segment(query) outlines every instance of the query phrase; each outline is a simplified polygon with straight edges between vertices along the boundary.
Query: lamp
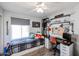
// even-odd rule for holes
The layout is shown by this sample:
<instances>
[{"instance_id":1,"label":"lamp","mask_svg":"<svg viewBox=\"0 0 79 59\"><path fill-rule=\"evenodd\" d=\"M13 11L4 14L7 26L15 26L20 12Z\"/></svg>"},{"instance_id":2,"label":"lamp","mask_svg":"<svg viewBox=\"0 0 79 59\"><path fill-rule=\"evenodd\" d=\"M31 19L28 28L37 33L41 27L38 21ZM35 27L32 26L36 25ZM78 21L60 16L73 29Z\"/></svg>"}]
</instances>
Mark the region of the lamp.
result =
<instances>
[{"instance_id":1,"label":"lamp","mask_svg":"<svg viewBox=\"0 0 79 59\"><path fill-rule=\"evenodd\" d=\"M42 8L38 8L37 11L39 13L43 13L44 12Z\"/></svg>"},{"instance_id":2,"label":"lamp","mask_svg":"<svg viewBox=\"0 0 79 59\"><path fill-rule=\"evenodd\" d=\"M40 3L36 4L36 6L35 10L39 13L43 13L45 8L46 9L47 9L47 5L46 7L45 3L39 2Z\"/></svg>"}]
</instances>

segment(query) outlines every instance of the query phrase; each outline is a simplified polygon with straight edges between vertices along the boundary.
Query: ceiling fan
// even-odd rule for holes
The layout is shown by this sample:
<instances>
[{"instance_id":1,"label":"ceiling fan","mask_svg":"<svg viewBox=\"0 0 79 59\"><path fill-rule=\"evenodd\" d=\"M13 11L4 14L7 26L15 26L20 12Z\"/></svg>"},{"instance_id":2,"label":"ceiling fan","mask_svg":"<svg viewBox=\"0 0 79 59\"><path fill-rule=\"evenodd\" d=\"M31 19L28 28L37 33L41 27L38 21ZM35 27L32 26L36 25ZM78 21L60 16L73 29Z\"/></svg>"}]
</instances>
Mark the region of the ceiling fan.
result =
<instances>
[{"instance_id":1,"label":"ceiling fan","mask_svg":"<svg viewBox=\"0 0 79 59\"><path fill-rule=\"evenodd\" d=\"M38 13L43 13L44 11L44 10L48 9L44 2L40 2L36 3L34 11L36 11Z\"/></svg>"}]
</instances>

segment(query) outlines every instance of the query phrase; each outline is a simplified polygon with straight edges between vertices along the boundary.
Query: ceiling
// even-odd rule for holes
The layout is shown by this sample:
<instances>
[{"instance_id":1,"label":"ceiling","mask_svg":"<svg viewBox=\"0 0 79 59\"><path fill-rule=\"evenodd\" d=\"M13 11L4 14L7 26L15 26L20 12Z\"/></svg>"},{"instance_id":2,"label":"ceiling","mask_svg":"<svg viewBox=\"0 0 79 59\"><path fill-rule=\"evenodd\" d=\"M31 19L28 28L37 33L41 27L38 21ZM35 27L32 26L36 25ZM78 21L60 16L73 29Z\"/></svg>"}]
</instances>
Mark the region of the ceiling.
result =
<instances>
[{"instance_id":1,"label":"ceiling","mask_svg":"<svg viewBox=\"0 0 79 59\"><path fill-rule=\"evenodd\" d=\"M36 17L43 18L41 17L45 18L45 17L49 16L59 10L71 8L75 7L78 3L79 4L78 2L44 2L45 4L48 8L49 9L44 10L44 13L38 13L35 11L34 11L36 3L39 3L37 2L0 2L0 7L1 7L5 10L18 13L25 14L28 16Z\"/></svg>"}]
</instances>

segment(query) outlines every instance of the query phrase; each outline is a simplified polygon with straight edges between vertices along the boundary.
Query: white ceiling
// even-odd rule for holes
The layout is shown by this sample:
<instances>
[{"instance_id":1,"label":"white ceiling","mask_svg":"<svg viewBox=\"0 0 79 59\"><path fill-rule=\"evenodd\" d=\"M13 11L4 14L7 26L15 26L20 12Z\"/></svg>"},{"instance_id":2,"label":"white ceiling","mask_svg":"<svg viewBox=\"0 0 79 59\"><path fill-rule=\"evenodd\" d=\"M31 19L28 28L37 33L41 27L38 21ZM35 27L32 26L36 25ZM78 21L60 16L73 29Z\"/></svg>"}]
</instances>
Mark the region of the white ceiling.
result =
<instances>
[{"instance_id":1,"label":"white ceiling","mask_svg":"<svg viewBox=\"0 0 79 59\"><path fill-rule=\"evenodd\" d=\"M72 8L76 6L78 3L79 5L79 3L75 2L45 2L44 1L45 5L49 8L45 10L44 11L43 15L42 13L37 13L35 10L34 12L35 6L37 2L0 2L0 6L4 9L9 11L19 13L28 15L29 16L42 18L40 17L46 17L54 13L59 10L66 9L64 8L68 9L66 8Z\"/></svg>"}]
</instances>

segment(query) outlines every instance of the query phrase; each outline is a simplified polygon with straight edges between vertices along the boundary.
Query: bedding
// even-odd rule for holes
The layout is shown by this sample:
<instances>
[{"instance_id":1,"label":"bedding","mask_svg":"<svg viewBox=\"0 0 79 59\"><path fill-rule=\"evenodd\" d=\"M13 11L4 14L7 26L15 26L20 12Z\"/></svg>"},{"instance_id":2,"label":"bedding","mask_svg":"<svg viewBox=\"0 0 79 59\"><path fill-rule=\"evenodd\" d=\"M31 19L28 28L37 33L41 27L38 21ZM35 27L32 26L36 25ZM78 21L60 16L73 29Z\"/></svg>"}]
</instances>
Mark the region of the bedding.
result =
<instances>
[{"instance_id":1,"label":"bedding","mask_svg":"<svg viewBox=\"0 0 79 59\"><path fill-rule=\"evenodd\" d=\"M24 38L20 39L12 40L10 43L10 45L15 45L25 43L30 43L38 39L27 38Z\"/></svg>"},{"instance_id":2,"label":"bedding","mask_svg":"<svg viewBox=\"0 0 79 59\"><path fill-rule=\"evenodd\" d=\"M44 38L43 40L41 39L35 39L28 37L29 38L25 38L13 40L10 42L11 49L10 47L11 51L12 54L22 51L23 51L27 49L28 49L42 45L43 45L42 42L44 42ZM17 48L17 49L16 50L16 48ZM15 53L15 51L16 51L16 52Z\"/></svg>"}]
</instances>

